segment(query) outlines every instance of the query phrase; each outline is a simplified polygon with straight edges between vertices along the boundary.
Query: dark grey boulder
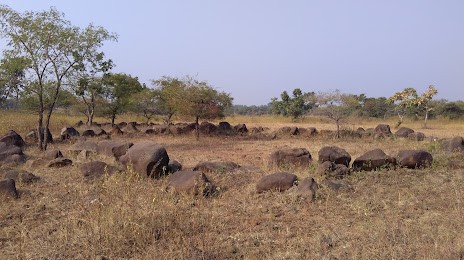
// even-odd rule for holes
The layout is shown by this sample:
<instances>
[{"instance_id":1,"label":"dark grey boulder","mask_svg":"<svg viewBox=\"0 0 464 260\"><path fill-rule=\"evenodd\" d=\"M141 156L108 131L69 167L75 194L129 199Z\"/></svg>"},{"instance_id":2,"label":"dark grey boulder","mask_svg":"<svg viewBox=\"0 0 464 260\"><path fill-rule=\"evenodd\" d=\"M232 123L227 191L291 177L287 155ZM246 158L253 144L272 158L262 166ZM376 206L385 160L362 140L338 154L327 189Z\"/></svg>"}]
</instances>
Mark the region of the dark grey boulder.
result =
<instances>
[{"instance_id":1,"label":"dark grey boulder","mask_svg":"<svg viewBox=\"0 0 464 260\"><path fill-rule=\"evenodd\" d=\"M405 138L407 138L410 134L414 133L414 130L411 129L406 127L402 127L395 132L395 136Z\"/></svg>"},{"instance_id":2,"label":"dark grey boulder","mask_svg":"<svg viewBox=\"0 0 464 260\"><path fill-rule=\"evenodd\" d=\"M63 155L60 150L54 149L50 150L47 150L44 155L43 158L46 159L51 160L61 157L63 157Z\"/></svg>"},{"instance_id":3,"label":"dark grey boulder","mask_svg":"<svg viewBox=\"0 0 464 260\"><path fill-rule=\"evenodd\" d=\"M398 152L399 161L399 165L409 168L421 168L430 166L433 160L433 158L431 154L423 150L402 150Z\"/></svg>"},{"instance_id":4,"label":"dark grey boulder","mask_svg":"<svg viewBox=\"0 0 464 260\"><path fill-rule=\"evenodd\" d=\"M359 170L370 171L382 168L390 167L394 167L396 164L396 158L387 155L380 149L375 149L365 153L361 156L355 159L352 166L355 170Z\"/></svg>"},{"instance_id":5,"label":"dark grey boulder","mask_svg":"<svg viewBox=\"0 0 464 260\"><path fill-rule=\"evenodd\" d=\"M59 168L69 166L73 165L72 164L72 160L65 158L64 158L60 157L62 158L57 158L48 162L47 167L52 168Z\"/></svg>"},{"instance_id":6,"label":"dark grey boulder","mask_svg":"<svg viewBox=\"0 0 464 260\"><path fill-rule=\"evenodd\" d=\"M22 147L26 144L25 143L22 137L13 130L10 130L2 136L0 138L0 143L4 143L7 145L12 145L20 147Z\"/></svg>"},{"instance_id":7,"label":"dark grey boulder","mask_svg":"<svg viewBox=\"0 0 464 260\"><path fill-rule=\"evenodd\" d=\"M216 173L221 173L230 172L240 167L241 166L233 162L224 161L220 162L217 162L203 161L194 166L193 171L201 171L207 173L215 172Z\"/></svg>"},{"instance_id":8,"label":"dark grey boulder","mask_svg":"<svg viewBox=\"0 0 464 260\"><path fill-rule=\"evenodd\" d=\"M174 189L176 192L185 193L196 195L201 195L206 196L216 194L217 190L214 184L210 182L210 181L204 173L200 171L178 171L173 173L169 179L167 185L167 189Z\"/></svg>"},{"instance_id":9,"label":"dark grey boulder","mask_svg":"<svg viewBox=\"0 0 464 260\"><path fill-rule=\"evenodd\" d=\"M379 124L379 126L378 124L374 130L375 133L386 135L390 135L392 134L390 128L391 127L387 124Z\"/></svg>"},{"instance_id":10,"label":"dark grey boulder","mask_svg":"<svg viewBox=\"0 0 464 260\"><path fill-rule=\"evenodd\" d=\"M81 172L85 178L94 179L99 178L104 175L106 174L111 175L120 171L118 168L107 164L107 163L100 161L91 161L93 162L88 162L81 165L80 168Z\"/></svg>"},{"instance_id":11,"label":"dark grey boulder","mask_svg":"<svg viewBox=\"0 0 464 260\"><path fill-rule=\"evenodd\" d=\"M3 200L12 199L17 199L18 197L18 193L16 189L15 181L12 179L3 179L5 180L0 180L0 198L5 199Z\"/></svg>"},{"instance_id":12,"label":"dark grey boulder","mask_svg":"<svg viewBox=\"0 0 464 260\"><path fill-rule=\"evenodd\" d=\"M343 149L336 146L327 146L322 148L321 148L319 152L318 151L319 159L319 163L324 163L322 162L328 161L332 162L336 164L342 164L348 167L349 167L350 162L351 160L351 156Z\"/></svg>"},{"instance_id":13,"label":"dark grey boulder","mask_svg":"<svg viewBox=\"0 0 464 260\"><path fill-rule=\"evenodd\" d=\"M0 174L1 178L6 179L12 179L16 182L20 181L20 182L24 183L28 183L28 184L36 181L40 179L40 178L36 176L32 173L22 170L7 168L8 169L4 169L0 170Z\"/></svg>"},{"instance_id":14,"label":"dark grey boulder","mask_svg":"<svg viewBox=\"0 0 464 260\"><path fill-rule=\"evenodd\" d=\"M282 192L287 190L294 186L296 184L297 180L297 176L293 174L285 172L280 172L276 173L264 176L259 180L256 186L257 193L261 193L266 191L270 191L274 190Z\"/></svg>"},{"instance_id":15,"label":"dark grey boulder","mask_svg":"<svg viewBox=\"0 0 464 260\"><path fill-rule=\"evenodd\" d=\"M314 179L310 177L308 177L306 178L298 184L297 190L297 194L303 197L310 198L312 199L316 197L316 193L318 189L318 185Z\"/></svg>"},{"instance_id":16,"label":"dark grey boulder","mask_svg":"<svg viewBox=\"0 0 464 260\"><path fill-rule=\"evenodd\" d=\"M69 126L62 129L60 134L61 140L66 140L71 138L75 136L79 136L80 135L78 131L73 127Z\"/></svg>"},{"instance_id":17,"label":"dark grey boulder","mask_svg":"<svg viewBox=\"0 0 464 260\"><path fill-rule=\"evenodd\" d=\"M150 177L155 178L159 178L167 173L166 171L169 161L169 157L164 147L155 142L148 141L135 144L130 148L127 151L124 155L120 157L120 161L126 166L132 166L134 171L142 176Z\"/></svg>"},{"instance_id":18,"label":"dark grey boulder","mask_svg":"<svg viewBox=\"0 0 464 260\"><path fill-rule=\"evenodd\" d=\"M287 149L281 149L274 152L270 155L269 160L269 168L290 167L308 167L312 161L312 157L308 150L304 148L289 148Z\"/></svg>"}]
</instances>

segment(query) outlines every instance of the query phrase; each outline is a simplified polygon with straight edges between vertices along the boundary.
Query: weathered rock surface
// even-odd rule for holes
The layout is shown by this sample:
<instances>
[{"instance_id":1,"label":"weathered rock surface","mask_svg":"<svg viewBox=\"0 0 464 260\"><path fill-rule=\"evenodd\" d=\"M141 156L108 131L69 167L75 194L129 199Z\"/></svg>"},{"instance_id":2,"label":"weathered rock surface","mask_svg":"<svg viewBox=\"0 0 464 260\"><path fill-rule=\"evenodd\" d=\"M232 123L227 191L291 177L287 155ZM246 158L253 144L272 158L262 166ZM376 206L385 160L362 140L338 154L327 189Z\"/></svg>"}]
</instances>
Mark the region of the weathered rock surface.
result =
<instances>
[{"instance_id":1,"label":"weathered rock surface","mask_svg":"<svg viewBox=\"0 0 464 260\"><path fill-rule=\"evenodd\" d=\"M173 173L169 179L167 185L167 189L171 188L178 192L186 193L190 194L207 196L212 195L217 192L215 185L210 182L210 181L204 173L200 171L178 171Z\"/></svg>"},{"instance_id":2,"label":"weathered rock surface","mask_svg":"<svg viewBox=\"0 0 464 260\"><path fill-rule=\"evenodd\" d=\"M120 157L120 161L127 166L132 165L135 172L140 174L141 176L145 176L154 178L158 178L166 174L165 170L168 165L169 161L169 157L164 147L154 142L148 141L140 143L135 144L127 150L126 154Z\"/></svg>"},{"instance_id":3,"label":"weathered rock surface","mask_svg":"<svg viewBox=\"0 0 464 260\"><path fill-rule=\"evenodd\" d=\"M350 172L349 168L346 165L342 164L336 164L330 161L326 161L318 165L315 172L316 175L324 175L330 177L337 178L341 178L344 176L349 174Z\"/></svg>"},{"instance_id":4,"label":"weathered rock surface","mask_svg":"<svg viewBox=\"0 0 464 260\"><path fill-rule=\"evenodd\" d=\"M111 141L101 141L97 146L97 153L100 154L113 158L117 160L126 153L129 148L133 146L133 143L129 142L121 143L123 142Z\"/></svg>"},{"instance_id":5,"label":"weathered rock surface","mask_svg":"<svg viewBox=\"0 0 464 260\"><path fill-rule=\"evenodd\" d=\"M21 136L18 134L13 130L9 130L6 134L0 137L0 143L4 143L7 145L12 145L20 147L22 147L26 144L25 143Z\"/></svg>"},{"instance_id":6,"label":"weathered rock surface","mask_svg":"<svg viewBox=\"0 0 464 260\"><path fill-rule=\"evenodd\" d=\"M32 129L27 135L26 133L25 139L27 143L37 143L38 141L39 136L37 133L37 129ZM48 132L48 141L49 143L53 143L53 137L49 129ZM42 129L42 138L44 138L44 137L43 133L44 129Z\"/></svg>"},{"instance_id":7,"label":"weathered rock surface","mask_svg":"<svg viewBox=\"0 0 464 260\"><path fill-rule=\"evenodd\" d=\"M382 168L389 167L394 167L396 164L396 158L387 155L380 149L376 149L369 151L354 160L352 167L356 170L359 170L370 171Z\"/></svg>"},{"instance_id":8,"label":"weathered rock surface","mask_svg":"<svg viewBox=\"0 0 464 260\"><path fill-rule=\"evenodd\" d=\"M18 198L18 193L16 189L15 181L12 179L3 179L5 180L0 180L0 198L5 199L14 199Z\"/></svg>"},{"instance_id":9,"label":"weathered rock surface","mask_svg":"<svg viewBox=\"0 0 464 260\"><path fill-rule=\"evenodd\" d=\"M453 152L464 153L464 138L460 136L458 136L451 139L443 142L442 149L443 149L448 152L455 153Z\"/></svg>"},{"instance_id":10,"label":"weathered rock surface","mask_svg":"<svg viewBox=\"0 0 464 260\"><path fill-rule=\"evenodd\" d=\"M406 127L402 127L395 132L395 136L405 138L407 138L410 134L414 133L414 130L411 129Z\"/></svg>"},{"instance_id":11,"label":"weathered rock surface","mask_svg":"<svg viewBox=\"0 0 464 260\"><path fill-rule=\"evenodd\" d=\"M220 122L218 125L218 129L221 131L228 131L232 130L232 129L231 125L227 122Z\"/></svg>"},{"instance_id":12,"label":"weathered rock surface","mask_svg":"<svg viewBox=\"0 0 464 260\"><path fill-rule=\"evenodd\" d=\"M379 124L379 126L378 124L374 130L375 133L386 135L391 135L391 133L390 126L387 124Z\"/></svg>"},{"instance_id":13,"label":"weathered rock surface","mask_svg":"<svg viewBox=\"0 0 464 260\"><path fill-rule=\"evenodd\" d=\"M36 176L32 173L22 170L7 168L8 169L4 169L0 170L0 175L2 179L12 179L16 182L21 181L19 182L26 183L31 183L40 179L40 178Z\"/></svg>"},{"instance_id":14,"label":"weathered rock surface","mask_svg":"<svg viewBox=\"0 0 464 260\"><path fill-rule=\"evenodd\" d=\"M170 159L172 160L169 161L168 168L168 172L173 173L179 171L183 170L182 169L182 164L175 160Z\"/></svg>"},{"instance_id":15,"label":"weathered rock surface","mask_svg":"<svg viewBox=\"0 0 464 260\"><path fill-rule=\"evenodd\" d=\"M215 172L218 173L230 172L240 167L238 164L231 162L226 161L222 162L217 162L203 161L194 166L193 171L201 171L207 173Z\"/></svg>"},{"instance_id":16,"label":"weathered rock surface","mask_svg":"<svg viewBox=\"0 0 464 260\"><path fill-rule=\"evenodd\" d=\"M351 156L343 149L336 146L328 146L321 148L321 149L318 154L319 156L319 163L324 163L322 162L328 161L332 162L336 164L342 164L348 167L349 167L350 162L351 160Z\"/></svg>"},{"instance_id":17,"label":"weathered rock surface","mask_svg":"<svg viewBox=\"0 0 464 260\"><path fill-rule=\"evenodd\" d=\"M54 149L50 150L47 150L44 155L43 158L46 159L51 160L61 157L63 157L63 155L60 150Z\"/></svg>"},{"instance_id":18,"label":"weathered rock surface","mask_svg":"<svg viewBox=\"0 0 464 260\"><path fill-rule=\"evenodd\" d=\"M96 143L92 141L88 140L84 141L79 141L75 143L68 148L68 150L76 153L80 153L82 150L86 150L90 152L97 152L97 149L98 147Z\"/></svg>"},{"instance_id":19,"label":"weathered rock surface","mask_svg":"<svg viewBox=\"0 0 464 260\"><path fill-rule=\"evenodd\" d=\"M303 197L310 198L312 198L311 199L316 197L316 193L318 189L318 185L314 179L310 177L308 177L306 178L298 184L297 190L297 194L298 194Z\"/></svg>"},{"instance_id":20,"label":"weathered rock surface","mask_svg":"<svg viewBox=\"0 0 464 260\"><path fill-rule=\"evenodd\" d=\"M433 159L432 155L429 153L425 151L421 150L401 150L398 154L399 160L399 164L404 167L411 168L417 168L428 167L432 163Z\"/></svg>"},{"instance_id":21,"label":"weathered rock surface","mask_svg":"<svg viewBox=\"0 0 464 260\"><path fill-rule=\"evenodd\" d=\"M269 160L269 168L288 167L308 167L312 161L312 157L308 150L304 148L290 148L288 149L281 149L274 152L270 155Z\"/></svg>"},{"instance_id":22,"label":"weathered rock surface","mask_svg":"<svg viewBox=\"0 0 464 260\"><path fill-rule=\"evenodd\" d=\"M240 133L244 133L248 132L248 130L245 124L236 124L238 125L234 126L234 130Z\"/></svg>"},{"instance_id":23,"label":"weathered rock surface","mask_svg":"<svg viewBox=\"0 0 464 260\"><path fill-rule=\"evenodd\" d=\"M272 174L265 176L263 176L258 182L256 186L257 192L260 193L271 190L276 190L281 192L285 191L289 189L294 185L297 180L297 176L293 174L285 172L280 172Z\"/></svg>"},{"instance_id":24,"label":"weathered rock surface","mask_svg":"<svg viewBox=\"0 0 464 260\"><path fill-rule=\"evenodd\" d=\"M7 163L9 163L19 158L24 159L25 159L25 155L23 154L22 149L18 146L12 144L10 143L15 143L13 142L9 142L10 144L4 143L5 142L0 142L0 162Z\"/></svg>"},{"instance_id":25,"label":"weathered rock surface","mask_svg":"<svg viewBox=\"0 0 464 260\"><path fill-rule=\"evenodd\" d=\"M62 158L57 158L48 162L47 167L52 168L59 168L68 166L72 165L72 160L65 158L60 157Z\"/></svg>"},{"instance_id":26,"label":"weathered rock surface","mask_svg":"<svg viewBox=\"0 0 464 260\"><path fill-rule=\"evenodd\" d=\"M66 127L61 130L61 135L60 133L61 140L66 140L72 138L74 136L78 136L80 135L78 131L73 127L69 126L70 127Z\"/></svg>"},{"instance_id":27,"label":"weathered rock surface","mask_svg":"<svg viewBox=\"0 0 464 260\"><path fill-rule=\"evenodd\" d=\"M93 161L86 163L82 164L80 168L82 173L84 177L91 179L99 178L104 175L106 174L111 175L120 171L117 167L109 165L107 163L100 161Z\"/></svg>"}]
</instances>

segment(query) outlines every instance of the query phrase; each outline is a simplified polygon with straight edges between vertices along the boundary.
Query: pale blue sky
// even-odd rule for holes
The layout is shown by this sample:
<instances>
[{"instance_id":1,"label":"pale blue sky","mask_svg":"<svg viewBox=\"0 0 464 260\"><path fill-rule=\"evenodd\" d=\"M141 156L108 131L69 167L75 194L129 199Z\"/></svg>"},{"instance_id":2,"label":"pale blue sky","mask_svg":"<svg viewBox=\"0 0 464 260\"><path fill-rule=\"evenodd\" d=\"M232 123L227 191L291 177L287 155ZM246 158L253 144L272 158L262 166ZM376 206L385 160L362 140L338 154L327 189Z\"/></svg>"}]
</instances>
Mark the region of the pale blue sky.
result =
<instances>
[{"instance_id":1,"label":"pale blue sky","mask_svg":"<svg viewBox=\"0 0 464 260\"><path fill-rule=\"evenodd\" d=\"M107 43L102 50L116 63L115 72L124 72L138 77L143 82L147 83L164 75L174 76L197 75L198 79L207 81L216 88L232 94L235 104L267 104L272 97L278 97L283 90L292 91L295 87L307 92L339 89L347 93L387 97L407 87L415 87L420 94L432 83L440 91L437 97L452 100L464 100L464 0L372 1L332 1L328 0L312 1L240 1L179 1L102 1L3 0L2 3L20 12L28 10L43 10L55 5L73 24L84 27L90 23L103 26L110 31L119 34L119 42Z\"/></svg>"}]
</instances>

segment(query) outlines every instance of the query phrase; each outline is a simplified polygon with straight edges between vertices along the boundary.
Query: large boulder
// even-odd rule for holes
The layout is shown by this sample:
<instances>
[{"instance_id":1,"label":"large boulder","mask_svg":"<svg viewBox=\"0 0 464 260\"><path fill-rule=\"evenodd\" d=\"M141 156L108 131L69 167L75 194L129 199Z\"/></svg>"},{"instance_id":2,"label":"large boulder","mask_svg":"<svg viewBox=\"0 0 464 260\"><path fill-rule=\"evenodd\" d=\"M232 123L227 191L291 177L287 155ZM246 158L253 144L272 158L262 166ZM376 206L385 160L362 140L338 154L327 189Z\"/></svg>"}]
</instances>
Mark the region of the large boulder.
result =
<instances>
[{"instance_id":1,"label":"large boulder","mask_svg":"<svg viewBox=\"0 0 464 260\"><path fill-rule=\"evenodd\" d=\"M60 150L54 149L50 150L47 150L44 155L43 158L45 159L52 160L58 158L63 157L63 155Z\"/></svg>"},{"instance_id":2,"label":"large boulder","mask_svg":"<svg viewBox=\"0 0 464 260\"><path fill-rule=\"evenodd\" d=\"M297 176L293 174L285 172L279 172L277 173L272 174L265 176L263 176L258 182L256 186L257 192L260 193L271 190L276 190L282 192L287 190L294 186L297 181Z\"/></svg>"},{"instance_id":3,"label":"large boulder","mask_svg":"<svg viewBox=\"0 0 464 260\"><path fill-rule=\"evenodd\" d=\"M244 133L248 132L248 130L245 124L236 124L238 125L234 126L234 130L240 133Z\"/></svg>"},{"instance_id":4,"label":"large boulder","mask_svg":"<svg viewBox=\"0 0 464 260\"><path fill-rule=\"evenodd\" d=\"M442 147L445 151L453 153L456 152L460 153L464 153L464 138L460 136L457 136L450 140L445 141L442 146Z\"/></svg>"},{"instance_id":5,"label":"large boulder","mask_svg":"<svg viewBox=\"0 0 464 260\"><path fill-rule=\"evenodd\" d=\"M132 133L139 132L139 131L136 126L136 123L135 122L131 122L129 123L122 129L121 130L125 133Z\"/></svg>"},{"instance_id":6,"label":"large boulder","mask_svg":"<svg viewBox=\"0 0 464 260\"><path fill-rule=\"evenodd\" d=\"M19 182L26 183L31 183L40 179L32 173L22 170L7 168L8 169L4 169L0 170L0 177L3 179L12 179L16 182L21 181Z\"/></svg>"},{"instance_id":7,"label":"large boulder","mask_svg":"<svg viewBox=\"0 0 464 260\"><path fill-rule=\"evenodd\" d=\"M69 139L74 136L78 136L80 135L79 133L74 127L70 126L69 127L65 127L61 130L60 137L61 135L61 140L64 140Z\"/></svg>"},{"instance_id":8,"label":"large boulder","mask_svg":"<svg viewBox=\"0 0 464 260\"><path fill-rule=\"evenodd\" d=\"M9 130L6 134L0 137L0 143L2 142L6 144L7 145L12 145L20 147L23 147L25 143L21 136L18 134L13 130Z\"/></svg>"},{"instance_id":9,"label":"large boulder","mask_svg":"<svg viewBox=\"0 0 464 260\"><path fill-rule=\"evenodd\" d=\"M217 129L216 125L213 124L208 122L202 122L199 128L201 132L205 134L209 134L213 133L217 131Z\"/></svg>"},{"instance_id":10,"label":"large boulder","mask_svg":"<svg viewBox=\"0 0 464 260\"><path fill-rule=\"evenodd\" d=\"M407 138L410 134L414 133L414 130L411 129L406 127L402 127L395 132L395 136L405 138Z\"/></svg>"},{"instance_id":11,"label":"large boulder","mask_svg":"<svg viewBox=\"0 0 464 260\"><path fill-rule=\"evenodd\" d=\"M349 167L350 162L351 160L351 156L343 149L336 146L328 146L321 148L321 149L318 154L319 156L319 163L324 163L322 162L328 161L332 162L336 164L342 164L348 167Z\"/></svg>"},{"instance_id":12,"label":"large boulder","mask_svg":"<svg viewBox=\"0 0 464 260\"><path fill-rule=\"evenodd\" d=\"M120 171L118 168L107 164L107 163L99 161L91 161L93 162L89 162L82 164L80 168L82 173L84 177L91 179L95 179L100 177L106 174L111 175Z\"/></svg>"},{"instance_id":13,"label":"large boulder","mask_svg":"<svg viewBox=\"0 0 464 260\"><path fill-rule=\"evenodd\" d=\"M325 176L331 178L342 178L350 173L349 169L346 165L342 164L336 164L333 162L329 161L325 161L325 162L319 164L315 172L316 175L320 175Z\"/></svg>"},{"instance_id":14,"label":"large boulder","mask_svg":"<svg viewBox=\"0 0 464 260\"><path fill-rule=\"evenodd\" d=\"M232 129L231 125L227 122L220 122L218 125L218 129L221 131L228 131L232 130Z\"/></svg>"},{"instance_id":15,"label":"large boulder","mask_svg":"<svg viewBox=\"0 0 464 260\"><path fill-rule=\"evenodd\" d=\"M396 158L387 155L380 149L375 149L365 153L361 156L355 159L352 166L355 170L359 170L370 171L378 169L393 166L393 168L396 164Z\"/></svg>"},{"instance_id":16,"label":"large boulder","mask_svg":"<svg viewBox=\"0 0 464 260\"><path fill-rule=\"evenodd\" d=\"M215 162L203 161L194 166L193 171L200 171L208 173L209 172L222 173L226 172L230 172L240 167L238 164L231 162L226 161L224 162Z\"/></svg>"},{"instance_id":17,"label":"large boulder","mask_svg":"<svg viewBox=\"0 0 464 260\"><path fill-rule=\"evenodd\" d=\"M182 169L182 164L175 160L170 160L168 165L168 169L167 167L169 173L175 173L173 172L181 171Z\"/></svg>"},{"instance_id":18,"label":"large boulder","mask_svg":"<svg viewBox=\"0 0 464 260\"><path fill-rule=\"evenodd\" d=\"M291 148L287 149L281 149L274 152L270 155L269 162L269 168L277 168L282 166L293 167L308 167L312 161L311 155L307 149L303 148Z\"/></svg>"},{"instance_id":19,"label":"large boulder","mask_svg":"<svg viewBox=\"0 0 464 260\"><path fill-rule=\"evenodd\" d=\"M409 134L408 138L411 140L416 141L424 141L425 137L425 134L421 132L415 132L410 134Z\"/></svg>"},{"instance_id":20,"label":"large boulder","mask_svg":"<svg viewBox=\"0 0 464 260\"><path fill-rule=\"evenodd\" d=\"M172 188L177 192L187 193L190 194L207 196L215 193L217 189L210 181L204 173L200 171L178 171L173 173L169 179L167 185L168 189Z\"/></svg>"},{"instance_id":21,"label":"large boulder","mask_svg":"<svg viewBox=\"0 0 464 260\"><path fill-rule=\"evenodd\" d=\"M310 177L308 177L306 178L298 184L297 190L297 194L298 194L303 197L310 198L312 199L316 197L316 193L318 189L318 185L314 179Z\"/></svg>"},{"instance_id":22,"label":"large boulder","mask_svg":"<svg viewBox=\"0 0 464 260\"><path fill-rule=\"evenodd\" d=\"M391 135L391 133L390 126L387 124L379 124L379 126L378 124L374 130L375 133L380 134L387 135Z\"/></svg>"},{"instance_id":23,"label":"large boulder","mask_svg":"<svg viewBox=\"0 0 464 260\"><path fill-rule=\"evenodd\" d=\"M96 136L96 132L95 134L94 130L90 129L86 129L88 130L84 130L82 133L82 136L85 137L92 137Z\"/></svg>"},{"instance_id":24,"label":"large boulder","mask_svg":"<svg viewBox=\"0 0 464 260\"><path fill-rule=\"evenodd\" d=\"M26 133L25 139L27 143L37 143L39 137L37 129L32 129L27 135ZM48 139L49 143L53 143L53 137L49 129L48 130ZM44 130L43 127L41 132L42 138L44 138L44 133L43 135Z\"/></svg>"},{"instance_id":25,"label":"large boulder","mask_svg":"<svg viewBox=\"0 0 464 260\"><path fill-rule=\"evenodd\" d=\"M0 181L0 197L4 199L14 199L18 198L18 193L16 189L15 181L12 179L5 179Z\"/></svg>"},{"instance_id":26,"label":"large boulder","mask_svg":"<svg viewBox=\"0 0 464 260\"><path fill-rule=\"evenodd\" d=\"M433 159L432 155L429 153L423 150L402 150L398 152L399 161L399 165L409 168L417 168L428 167L432 163Z\"/></svg>"},{"instance_id":27,"label":"large boulder","mask_svg":"<svg viewBox=\"0 0 464 260\"><path fill-rule=\"evenodd\" d=\"M123 142L111 141L101 141L97 146L97 153L110 157L114 158L117 160L126 153L129 148L133 146L133 143L129 142L121 143Z\"/></svg>"},{"instance_id":28,"label":"large boulder","mask_svg":"<svg viewBox=\"0 0 464 260\"><path fill-rule=\"evenodd\" d=\"M35 159L27 160L25 164L25 166L27 169L34 170L38 168L39 167L43 167L47 165L50 160L42 158L38 158L40 159Z\"/></svg>"},{"instance_id":29,"label":"large boulder","mask_svg":"<svg viewBox=\"0 0 464 260\"><path fill-rule=\"evenodd\" d=\"M92 141L88 140L84 141L79 141L75 143L68 148L68 150L77 154L84 150L91 152L97 152L97 149L98 147L96 143Z\"/></svg>"},{"instance_id":30,"label":"large boulder","mask_svg":"<svg viewBox=\"0 0 464 260\"><path fill-rule=\"evenodd\" d=\"M112 135L122 135L123 133L123 132L118 125L114 125L111 130L110 133Z\"/></svg>"},{"instance_id":31,"label":"large boulder","mask_svg":"<svg viewBox=\"0 0 464 260\"><path fill-rule=\"evenodd\" d=\"M169 161L169 157L164 147L154 142L146 141L147 142L137 143L127 150L126 154L120 157L120 161L127 166L132 165L135 172L143 176L155 178L159 178L165 174L166 174L165 170L168 165Z\"/></svg>"},{"instance_id":32,"label":"large boulder","mask_svg":"<svg viewBox=\"0 0 464 260\"><path fill-rule=\"evenodd\" d=\"M317 132L316 128L312 127L308 127L310 128L301 128L297 129L299 130L301 136L308 137L313 136L317 134Z\"/></svg>"},{"instance_id":33,"label":"large boulder","mask_svg":"<svg viewBox=\"0 0 464 260\"><path fill-rule=\"evenodd\" d=\"M0 162L11 161L13 157L14 158L18 157L25 158L25 156L22 151L22 149L18 146L12 144L8 144L3 142L0 142ZM5 162L8 163L10 162Z\"/></svg>"}]
</instances>

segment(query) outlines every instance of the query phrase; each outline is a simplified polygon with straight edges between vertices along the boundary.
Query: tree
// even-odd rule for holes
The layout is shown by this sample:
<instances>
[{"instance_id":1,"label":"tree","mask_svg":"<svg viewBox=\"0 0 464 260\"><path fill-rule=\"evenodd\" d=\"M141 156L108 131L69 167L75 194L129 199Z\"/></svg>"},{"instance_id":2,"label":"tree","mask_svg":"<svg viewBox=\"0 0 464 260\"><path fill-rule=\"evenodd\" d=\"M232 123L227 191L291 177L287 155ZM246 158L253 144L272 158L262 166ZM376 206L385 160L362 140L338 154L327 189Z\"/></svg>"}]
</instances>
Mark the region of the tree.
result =
<instances>
[{"instance_id":1,"label":"tree","mask_svg":"<svg viewBox=\"0 0 464 260\"><path fill-rule=\"evenodd\" d=\"M104 94L104 80L109 77L108 71L113 68L113 63L111 59L107 60L104 60L104 53L100 52L90 59L86 61L82 61L76 65L76 73L73 75L76 79L72 82L74 83L73 88L77 96L80 97L85 107L84 114L87 118L87 125L92 125L97 101Z\"/></svg>"},{"instance_id":2,"label":"tree","mask_svg":"<svg viewBox=\"0 0 464 260\"><path fill-rule=\"evenodd\" d=\"M2 59L0 67L0 108L3 107L5 101L9 98L14 98L17 104L19 100L19 95L23 88L24 88L25 72L29 64L27 60L21 57L14 57L7 59Z\"/></svg>"},{"instance_id":3,"label":"tree","mask_svg":"<svg viewBox=\"0 0 464 260\"><path fill-rule=\"evenodd\" d=\"M64 14L52 7L48 11L19 13L4 5L0 5L0 34L8 40L8 45L12 48L4 51L4 56L10 58L21 57L31 62L26 72L28 92L37 96L38 131L48 132L51 116L63 86L69 85L68 77L78 64L95 56L98 49L102 46L104 41L117 39L115 35L109 33L104 28L91 25L84 29L74 26L68 21L64 19ZM38 144L40 150L46 149L49 141L46 134L44 139L40 134ZM46 92L50 93L51 102L46 106L43 101ZM46 112L45 125L43 121Z\"/></svg>"},{"instance_id":4,"label":"tree","mask_svg":"<svg viewBox=\"0 0 464 260\"><path fill-rule=\"evenodd\" d=\"M419 108L419 109L423 110L425 114L424 119L424 128L427 128L427 122L429 115L430 111L434 110L433 109L431 105L431 101L434 95L435 95L439 92L433 87L435 86L431 85L427 88L429 89L420 95L422 96L417 97L415 101L415 103Z\"/></svg>"},{"instance_id":5,"label":"tree","mask_svg":"<svg viewBox=\"0 0 464 260\"><path fill-rule=\"evenodd\" d=\"M310 97L314 95L314 92L307 93L303 93L299 88L293 89L293 97L290 97L285 90L281 95L281 101L278 101L277 98L271 98L271 113L281 115L287 117L291 116L295 120L300 117L308 111L313 107L313 103L310 102Z\"/></svg>"},{"instance_id":6,"label":"tree","mask_svg":"<svg viewBox=\"0 0 464 260\"><path fill-rule=\"evenodd\" d=\"M205 81L199 82L198 80L188 77L184 81L184 90L179 98L175 107L180 114L185 116L194 117L196 125L196 138L199 139L199 119L211 119L223 117L225 109L226 108L231 106L233 98L228 94L224 92L219 92L209 85Z\"/></svg>"},{"instance_id":7,"label":"tree","mask_svg":"<svg viewBox=\"0 0 464 260\"><path fill-rule=\"evenodd\" d=\"M172 116L176 113L180 106L182 98L185 93L185 89L187 88L188 78L184 80L167 76L163 76L163 77L157 80L152 80L152 84L155 88L155 95L157 100L158 114L164 116L164 121L169 128Z\"/></svg>"},{"instance_id":8,"label":"tree","mask_svg":"<svg viewBox=\"0 0 464 260\"><path fill-rule=\"evenodd\" d=\"M416 90L413 88L407 88L402 91L396 93L385 102L388 104L395 104L395 110L398 114L399 120L395 128L399 127L402 123L406 112L406 109L412 107L416 104L417 94Z\"/></svg>"},{"instance_id":9,"label":"tree","mask_svg":"<svg viewBox=\"0 0 464 260\"><path fill-rule=\"evenodd\" d=\"M140 114L146 118L147 125L152 117L156 115L160 114L162 110L158 96L155 90L148 88L144 88L141 92L135 93L131 98L131 110L138 114Z\"/></svg>"},{"instance_id":10,"label":"tree","mask_svg":"<svg viewBox=\"0 0 464 260\"><path fill-rule=\"evenodd\" d=\"M111 119L112 125L114 125L115 120L116 116L124 112L128 111L130 104L130 97L134 94L139 92L143 90L143 88L139 81L137 77L133 77L129 75L122 73L117 73L115 74L111 74L103 81L104 87L104 92L103 96L106 102L103 110L102 111L102 115L106 117Z\"/></svg>"},{"instance_id":11,"label":"tree","mask_svg":"<svg viewBox=\"0 0 464 260\"><path fill-rule=\"evenodd\" d=\"M352 95L344 94L339 91L341 90L337 90L330 92L321 92L317 94L314 98L316 102L317 108L315 108L315 114L322 115L327 117L333 120L336 124L336 138L340 138L340 126L341 120L348 117L353 111L353 108L356 107L354 104L359 101Z\"/></svg>"}]
</instances>

